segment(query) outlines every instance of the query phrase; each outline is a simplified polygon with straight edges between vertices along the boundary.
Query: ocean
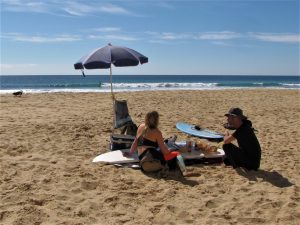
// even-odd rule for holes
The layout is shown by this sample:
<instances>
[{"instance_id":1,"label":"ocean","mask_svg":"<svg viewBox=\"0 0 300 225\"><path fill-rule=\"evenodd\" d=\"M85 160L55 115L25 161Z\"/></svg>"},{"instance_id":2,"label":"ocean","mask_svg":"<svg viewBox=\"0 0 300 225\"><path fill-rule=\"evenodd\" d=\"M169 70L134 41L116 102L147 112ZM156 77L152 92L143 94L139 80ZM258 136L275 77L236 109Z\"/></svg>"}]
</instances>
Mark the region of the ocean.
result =
<instances>
[{"instance_id":1,"label":"ocean","mask_svg":"<svg viewBox=\"0 0 300 225\"><path fill-rule=\"evenodd\" d=\"M300 76L272 76L218 75L113 75L113 89L115 92L134 91L163 90L207 90L230 89L269 88L292 89L300 89ZM110 84L109 75L88 75L84 77L81 75L48 75L16 76L9 75L5 76L0 76L0 94L11 93L15 91L22 90L27 93L69 92L110 92Z\"/></svg>"}]
</instances>

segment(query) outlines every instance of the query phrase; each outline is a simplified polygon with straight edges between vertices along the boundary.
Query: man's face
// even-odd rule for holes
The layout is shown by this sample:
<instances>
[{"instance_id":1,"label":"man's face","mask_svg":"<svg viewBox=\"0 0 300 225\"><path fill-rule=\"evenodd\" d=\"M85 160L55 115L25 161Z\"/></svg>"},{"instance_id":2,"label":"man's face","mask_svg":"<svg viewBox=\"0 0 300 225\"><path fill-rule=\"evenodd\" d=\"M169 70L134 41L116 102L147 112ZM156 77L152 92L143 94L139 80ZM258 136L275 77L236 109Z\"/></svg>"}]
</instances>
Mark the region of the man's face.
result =
<instances>
[{"instance_id":1,"label":"man's face","mask_svg":"<svg viewBox=\"0 0 300 225\"><path fill-rule=\"evenodd\" d=\"M240 123L240 118L238 116L234 116L231 115L227 116L227 121L230 127L231 126L235 128L238 128Z\"/></svg>"}]
</instances>

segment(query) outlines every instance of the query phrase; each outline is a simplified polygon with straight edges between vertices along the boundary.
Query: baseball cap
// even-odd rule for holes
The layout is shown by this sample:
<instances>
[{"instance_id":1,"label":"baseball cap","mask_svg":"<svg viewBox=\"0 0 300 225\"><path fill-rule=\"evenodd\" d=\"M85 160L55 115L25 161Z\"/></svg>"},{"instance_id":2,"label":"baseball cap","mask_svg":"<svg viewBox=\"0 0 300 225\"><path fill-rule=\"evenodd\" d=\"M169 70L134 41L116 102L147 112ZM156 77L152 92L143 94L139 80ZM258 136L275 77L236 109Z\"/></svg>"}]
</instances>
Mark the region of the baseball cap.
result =
<instances>
[{"instance_id":1,"label":"baseball cap","mask_svg":"<svg viewBox=\"0 0 300 225\"><path fill-rule=\"evenodd\" d=\"M229 112L224 115L227 116L236 116L241 118L242 119L247 119L247 117L243 115L243 110L239 108L235 107L232 108L228 111Z\"/></svg>"}]
</instances>

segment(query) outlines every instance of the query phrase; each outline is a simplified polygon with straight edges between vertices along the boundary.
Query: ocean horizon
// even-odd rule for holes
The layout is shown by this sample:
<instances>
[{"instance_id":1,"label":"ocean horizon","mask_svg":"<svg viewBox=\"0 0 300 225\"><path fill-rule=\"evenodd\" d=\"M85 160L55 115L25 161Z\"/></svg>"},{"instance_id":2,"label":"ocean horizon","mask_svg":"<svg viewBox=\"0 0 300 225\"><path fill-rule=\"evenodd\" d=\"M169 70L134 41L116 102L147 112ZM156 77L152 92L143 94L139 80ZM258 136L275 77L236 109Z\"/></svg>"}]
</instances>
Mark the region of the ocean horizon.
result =
<instances>
[{"instance_id":1,"label":"ocean horizon","mask_svg":"<svg viewBox=\"0 0 300 225\"><path fill-rule=\"evenodd\" d=\"M170 90L209 90L232 89L270 88L274 89L300 89L300 76L291 76L287 75L283 76L267 75L112 75L113 85L114 92L141 91ZM109 75L86 75L85 77L81 75L0 75L0 94L7 94L15 91L22 90L26 93L40 93L63 92L110 92L110 80Z\"/></svg>"}]
</instances>

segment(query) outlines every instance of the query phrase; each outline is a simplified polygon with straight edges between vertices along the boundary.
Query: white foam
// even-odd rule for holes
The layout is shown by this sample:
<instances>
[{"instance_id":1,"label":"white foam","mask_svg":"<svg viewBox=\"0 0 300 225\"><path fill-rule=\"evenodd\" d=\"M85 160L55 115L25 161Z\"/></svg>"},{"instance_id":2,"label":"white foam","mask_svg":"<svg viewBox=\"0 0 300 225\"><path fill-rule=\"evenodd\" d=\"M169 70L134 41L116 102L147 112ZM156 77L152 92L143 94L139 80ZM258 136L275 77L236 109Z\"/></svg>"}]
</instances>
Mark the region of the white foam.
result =
<instances>
[{"instance_id":1,"label":"white foam","mask_svg":"<svg viewBox=\"0 0 300 225\"><path fill-rule=\"evenodd\" d=\"M300 87L300 83L280 83L280 85L291 87L299 88Z\"/></svg>"},{"instance_id":2,"label":"white foam","mask_svg":"<svg viewBox=\"0 0 300 225\"><path fill-rule=\"evenodd\" d=\"M137 89L150 90L161 90L180 89L197 89L212 88L216 88L218 84L219 83L186 83L169 82L165 82L163 83L114 83L113 86L114 89L132 89L139 90ZM101 87L104 88L110 88L110 84L108 83L103 83Z\"/></svg>"},{"instance_id":3,"label":"white foam","mask_svg":"<svg viewBox=\"0 0 300 225\"><path fill-rule=\"evenodd\" d=\"M203 82L196 83L192 83L184 82L186 83L172 82L165 82L161 83L113 83L113 92L126 92L145 91L168 90L212 90L235 89L250 89L263 88L263 83L254 83L258 86L254 87L240 87L226 86L222 86L217 83L201 83ZM105 92L110 92L110 83L102 83L100 87L76 87L72 88L68 87L40 88L14 89L0 90L0 94L11 94L22 89L24 93L53 93L66 92L81 93L102 92L107 93ZM300 83L280 83L281 86L273 87L267 87L273 89L291 89L300 88Z\"/></svg>"}]
</instances>

